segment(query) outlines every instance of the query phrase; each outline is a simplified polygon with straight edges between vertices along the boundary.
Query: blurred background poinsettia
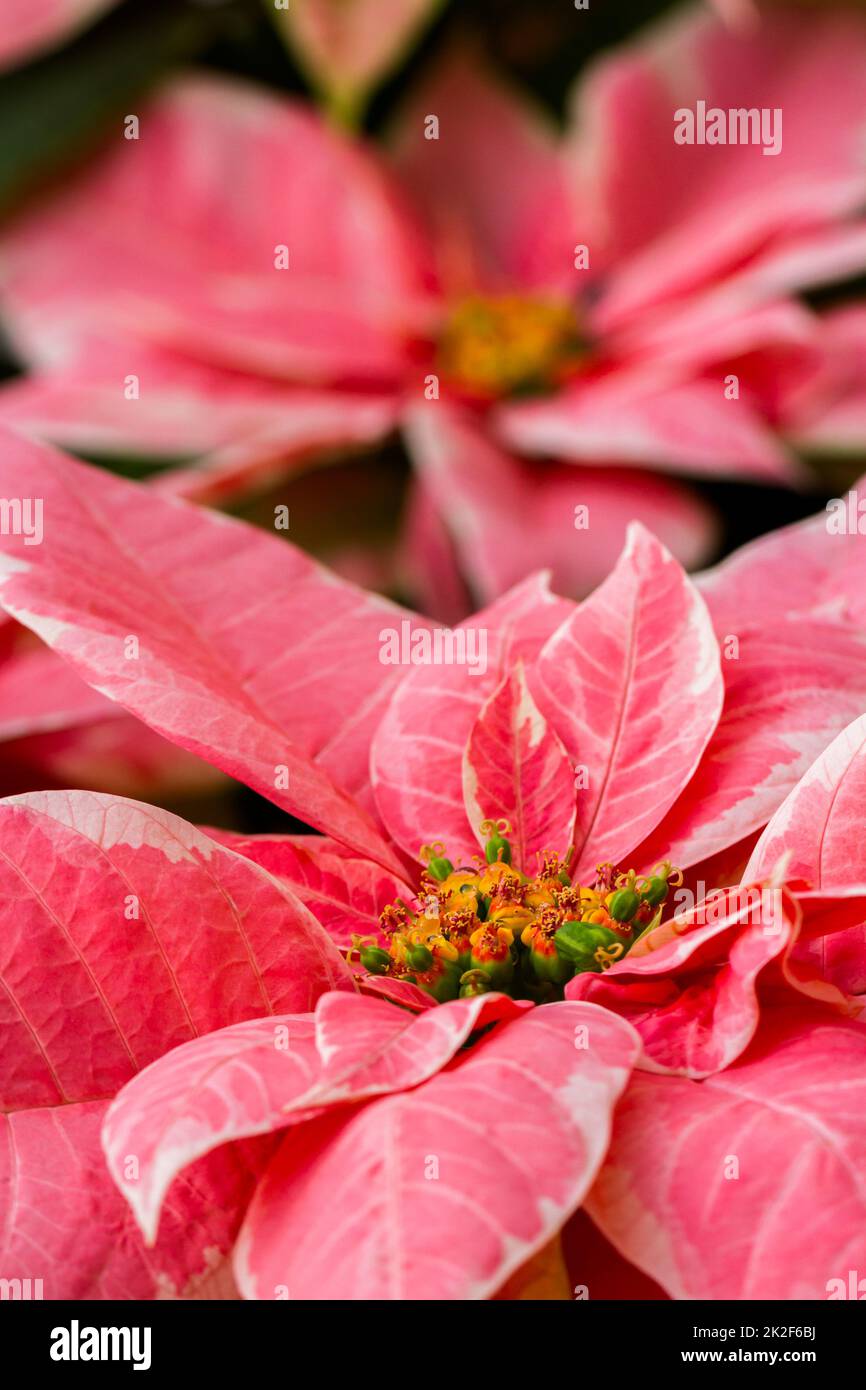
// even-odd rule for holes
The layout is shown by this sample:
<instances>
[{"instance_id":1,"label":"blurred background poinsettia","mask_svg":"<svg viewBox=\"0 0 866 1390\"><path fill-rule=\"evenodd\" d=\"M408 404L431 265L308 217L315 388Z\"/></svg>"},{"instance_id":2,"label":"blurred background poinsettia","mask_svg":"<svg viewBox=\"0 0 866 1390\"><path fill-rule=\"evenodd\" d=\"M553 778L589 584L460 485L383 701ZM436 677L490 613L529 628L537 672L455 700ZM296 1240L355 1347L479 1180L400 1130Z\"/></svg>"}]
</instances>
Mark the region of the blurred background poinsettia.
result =
<instances>
[{"instance_id":1,"label":"blurred background poinsettia","mask_svg":"<svg viewBox=\"0 0 866 1390\"><path fill-rule=\"evenodd\" d=\"M532 0L148 0L0 0L0 419L124 475L274 528L348 576L453 623L533 570L549 566L561 592L584 595L609 571L632 517L641 518L692 570L717 560L741 542L814 511L862 474L866 452L866 5L740 0L671 5L664 0ZM69 784L169 799L194 818L255 825L250 806L222 813L210 775L119 714L8 621L0 632L0 733L5 749L0 792ZM674 111L698 104L782 111L782 150L675 144Z\"/></svg>"}]
</instances>

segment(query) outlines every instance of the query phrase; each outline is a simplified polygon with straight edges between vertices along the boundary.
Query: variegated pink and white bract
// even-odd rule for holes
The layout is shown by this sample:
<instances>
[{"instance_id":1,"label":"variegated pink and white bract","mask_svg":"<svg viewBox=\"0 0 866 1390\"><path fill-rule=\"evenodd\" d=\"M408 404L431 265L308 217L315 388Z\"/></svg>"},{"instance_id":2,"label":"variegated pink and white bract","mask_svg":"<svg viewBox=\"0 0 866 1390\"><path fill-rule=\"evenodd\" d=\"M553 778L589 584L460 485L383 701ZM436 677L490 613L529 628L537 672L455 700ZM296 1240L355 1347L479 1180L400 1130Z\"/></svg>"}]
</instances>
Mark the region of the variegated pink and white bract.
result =
<instances>
[{"instance_id":1,"label":"variegated pink and white bract","mask_svg":"<svg viewBox=\"0 0 866 1390\"><path fill-rule=\"evenodd\" d=\"M818 612L741 626L736 656L701 593L661 544L638 525L602 587L578 606L533 577L470 620L485 662L399 666L380 659L392 631L426 632L425 620L348 585L278 539L4 434L0 495L25 473L46 508L43 544L8 535L0 543L0 594L5 610L51 645L85 680L171 742L245 781L320 833L253 839L201 831L149 805L83 791L31 793L0 802L0 949L3 1127L3 1267L10 1277L42 1277L48 1297L490 1298L584 1208L615 1250L672 1297L825 1297L828 1282L862 1260L866 1032L857 1014L866 982L866 880L857 817L866 675L866 633L845 612ZM496 993L437 1006L414 986L370 977L358 988L341 950L355 933L373 934L381 906L417 891L421 842L444 840L457 863L478 852L480 816L506 816L522 857L574 843L578 873L604 859L648 869L664 853L698 879L728 884L664 923L603 975L576 976L562 1002L539 1006ZM720 607L726 580L717 573L703 583Z\"/></svg>"},{"instance_id":2,"label":"variegated pink and white bract","mask_svg":"<svg viewBox=\"0 0 866 1390\"><path fill-rule=\"evenodd\" d=\"M792 482L800 475L784 434L827 438L849 368L831 327L796 298L799 290L858 273L866 262L861 157L866 119L866 29L859 17L771 10L747 30L731 29L701 6L593 64L575 89L562 140L466 53L445 60L401 116L386 156L338 134L302 103L212 75L191 75L168 85L142 113L139 140L126 140L3 231L0 312L30 374L0 392L2 418L75 450L189 460L159 484L210 501L403 429L417 477L403 560L426 603L451 621L475 604L490 602L543 563L552 567L557 588L582 595L604 578L632 517L639 516L689 569L715 544L709 512L671 472ZM540 395L513 396L506 360L500 389L480 402L449 377L444 355L464 306L478 299L513 307L518 348L536 340L541 304L569 305L579 341ZM770 159L757 146L684 146L674 143L672 112L699 99L720 107L766 105L768 89L784 110L784 147ZM293 21L321 31L332 8L322 0ZM477 351L508 354L508 338L497 334ZM425 409L433 377L439 380L437 409ZM592 524L576 529L576 508L587 508Z\"/></svg>"}]
</instances>

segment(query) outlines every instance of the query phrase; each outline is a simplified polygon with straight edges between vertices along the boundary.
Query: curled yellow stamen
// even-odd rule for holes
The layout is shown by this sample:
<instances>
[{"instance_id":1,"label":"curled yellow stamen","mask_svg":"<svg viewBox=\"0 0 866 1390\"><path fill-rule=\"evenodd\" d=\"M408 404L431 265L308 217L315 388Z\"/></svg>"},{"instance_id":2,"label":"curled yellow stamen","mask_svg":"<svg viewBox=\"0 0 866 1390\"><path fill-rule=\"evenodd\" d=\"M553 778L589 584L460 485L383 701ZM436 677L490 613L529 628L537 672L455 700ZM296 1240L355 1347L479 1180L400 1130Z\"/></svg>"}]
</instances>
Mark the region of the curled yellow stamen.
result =
<instances>
[{"instance_id":1,"label":"curled yellow stamen","mask_svg":"<svg viewBox=\"0 0 866 1390\"><path fill-rule=\"evenodd\" d=\"M623 944L619 942L615 942L606 947L600 945L594 953L594 958L601 966L603 971L609 969L612 964L622 956L623 952Z\"/></svg>"},{"instance_id":2,"label":"curled yellow stamen","mask_svg":"<svg viewBox=\"0 0 866 1390\"><path fill-rule=\"evenodd\" d=\"M506 836L510 833L510 824L508 820L504 818L500 818L495 820L490 818L483 820L480 824L479 829L481 833L487 836L491 836L495 834Z\"/></svg>"},{"instance_id":3,"label":"curled yellow stamen","mask_svg":"<svg viewBox=\"0 0 866 1390\"><path fill-rule=\"evenodd\" d=\"M421 845L419 852L419 857L423 862L427 863L430 859L444 856L446 852L446 847L442 842L436 841L429 845Z\"/></svg>"}]
</instances>

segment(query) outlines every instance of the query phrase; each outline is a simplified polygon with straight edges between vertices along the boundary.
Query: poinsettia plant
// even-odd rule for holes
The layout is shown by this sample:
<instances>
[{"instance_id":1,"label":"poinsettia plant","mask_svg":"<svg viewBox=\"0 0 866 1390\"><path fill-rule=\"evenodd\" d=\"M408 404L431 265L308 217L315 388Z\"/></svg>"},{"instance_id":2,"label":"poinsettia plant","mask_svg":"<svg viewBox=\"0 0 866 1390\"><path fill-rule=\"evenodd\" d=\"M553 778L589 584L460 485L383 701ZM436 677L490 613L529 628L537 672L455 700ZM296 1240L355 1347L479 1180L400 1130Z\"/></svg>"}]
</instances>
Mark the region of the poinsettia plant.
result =
<instances>
[{"instance_id":1,"label":"poinsettia plant","mask_svg":"<svg viewBox=\"0 0 866 1390\"><path fill-rule=\"evenodd\" d=\"M572 1286L590 1294L605 1278L597 1260L620 1260L622 1294L641 1273L671 1297L818 1297L862 1257L866 1034L857 1014L865 974L866 877L858 808L862 801L866 636L847 599L858 590L850 565L840 570L837 599L773 611L773 555L748 551L702 582L708 601L659 542L637 526L603 586L578 606L533 577L441 641L410 643L408 666L381 660L395 630L432 635L427 621L350 586L277 539L5 434L0 459L0 494L23 478L44 503L44 543L1 538L1 602L97 688L175 744L249 783L318 833L251 839L198 829L150 805L84 792L29 793L0 802L0 951L5 1217L1 1264L10 1277L42 1277L50 1297L463 1298L517 1295L537 1274L564 1235ZM731 631L725 603L755 573L763 574L769 603ZM469 625L486 660L467 664ZM581 1205L606 1242L589 1239Z\"/></svg>"},{"instance_id":2,"label":"poinsettia plant","mask_svg":"<svg viewBox=\"0 0 866 1390\"><path fill-rule=\"evenodd\" d=\"M561 590L582 595L604 577L631 517L639 516L689 568L705 559L717 539L708 507L671 473L793 483L803 474L786 436L826 446L866 439L864 411L835 412L852 368L837 314L821 317L806 306L800 292L858 274L866 259L861 209L866 32L860 16L769 10L757 25L731 29L704 7L696 7L592 63L577 83L561 138L472 54L453 53L413 95L384 148L342 137L304 102L210 73L173 80L136 114L138 139L116 138L105 153L4 227L0 247L3 322L28 374L0 392L2 417L77 451L187 462L160 485L214 501L350 449L377 446L399 427L415 467L416 484L403 538L402 573L449 620L495 598L543 563ZM675 145L672 112L683 107L765 107L769 90L784 115L783 147L769 160L753 145ZM367 5L335 6L322 2L298 7L293 28L321 35L338 11L379 43L330 44L363 61L391 30L370 24ZM403 2L393 7L408 24L423 8Z\"/></svg>"}]
</instances>

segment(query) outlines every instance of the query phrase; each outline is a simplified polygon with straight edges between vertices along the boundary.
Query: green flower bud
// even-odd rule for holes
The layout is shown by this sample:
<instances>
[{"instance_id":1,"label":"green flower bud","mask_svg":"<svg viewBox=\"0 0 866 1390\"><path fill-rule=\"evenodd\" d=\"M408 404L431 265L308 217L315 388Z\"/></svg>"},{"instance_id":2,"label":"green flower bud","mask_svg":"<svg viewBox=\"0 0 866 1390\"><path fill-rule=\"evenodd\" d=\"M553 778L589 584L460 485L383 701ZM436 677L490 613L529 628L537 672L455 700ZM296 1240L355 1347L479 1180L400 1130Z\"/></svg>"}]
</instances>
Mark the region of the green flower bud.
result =
<instances>
[{"instance_id":1,"label":"green flower bud","mask_svg":"<svg viewBox=\"0 0 866 1390\"><path fill-rule=\"evenodd\" d=\"M489 838L485 847L485 856L488 863L502 862L508 865L512 863L512 851L509 841L496 832Z\"/></svg>"},{"instance_id":2,"label":"green flower bud","mask_svg":"<svg viewBox=\"0 0 866 1390\"><path fill-rule=\"evenodd\" d=\"M608 906L608 912L613 919L622 923L630 922L640 906L640 900L636 892L628 888L623 888L614 894Z\"/></svg>"},{"instance_id":3,"label":"green flower bud","mask_svg":"<svg viewBox=\"0 0 866 1390\"><path fill-rule=\"evenodd\" d=\"M443 856L436 856L429 859L427 863L427 868L431 875L438 881L443 881L451 875L454 871L454 867L451 861L447 858Z\"/></svg>"},{"instance_id":4,"label":"green flower bud","mask_svg":"<svg viewBox=\"0 0 866 1390\"><path fill-rule=\"evenodd\" d=\"M388 951L374 946L369 946L362 949L359 954L361 964L370 974L379 975L387 973L392 963L392 958Z\"/></svg>"},{"instance_id":5,"label":"green flower bud","mask_svg":"<svg viewBox=\"0 0 866 1390\"><path fill-rule=\"evenodd\" d=\"M411 969L422 973L430 969L433 964L434 958L432 952L422 944L416 944L408 948L406 952L406 960Z\"/></svg>"},{"instance_id":6,"label":"green flower bud","mask_svg":"<svg viewBox=\"0 0 866 1390\"><path fill-rule=\"evenodd\" d=\"M652 876L648 881L641 894L642 900L654 907L658 906L666 900L669 890L669 885L666 878L659 876Z\"/></svg>"},{"instance_id":7,"label":"green flower bud","mask_svg":"<svg viewBox=\"0 0 866 1390\"><path fill-rule=\"evenodd\" d=\"M622 942L615 932L601 925L571 921L567 921L559 928L554 937L557 950L562 957L573 964L575 973L587 971L600 972L603 966L595 957L600 947L608 951L616 944L622 952Z\"/></svg>"},{"instance_id":8,"label":"green flower bud","mask_svg":"<svg viewBox=\"0 0 866 1390\"><path fill-rule=\"evenodd\" d=\"M576 962L585 954L589 944L588 925L575 920L568 920L562 924L555 934L554 939L558 952L564 959Z\"/></svg>"}]
</instances>

